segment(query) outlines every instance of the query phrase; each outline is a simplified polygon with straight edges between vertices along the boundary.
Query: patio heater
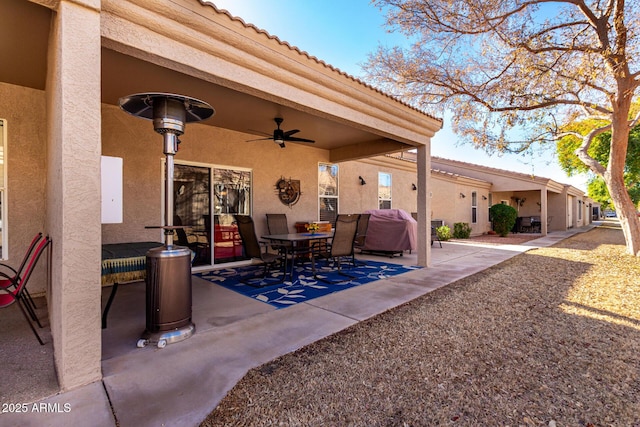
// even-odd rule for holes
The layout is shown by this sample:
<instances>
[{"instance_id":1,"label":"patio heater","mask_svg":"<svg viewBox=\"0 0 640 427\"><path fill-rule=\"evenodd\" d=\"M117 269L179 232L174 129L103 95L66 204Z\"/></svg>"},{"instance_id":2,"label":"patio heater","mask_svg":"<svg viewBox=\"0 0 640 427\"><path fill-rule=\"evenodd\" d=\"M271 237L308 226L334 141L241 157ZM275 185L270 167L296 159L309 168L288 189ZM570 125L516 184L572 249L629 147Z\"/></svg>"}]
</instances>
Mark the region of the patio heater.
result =
<instances>
[{"instance_id":1,"label":"patio heater","mask_svg":"<svg viewBox=\"0 0 640 427\"><path fill-rule=\"evenodd\" d=\"M204 120L212 116L215 112L210 105L202 101L181 95L162 93L144 93L126 96L119 100L120 106L124 111L134 116L153 121L154 130L163 136L166 160L165 193L165 225L145 227L164 229L164 246L150 249L146 255L146 329L136 345L143 348L150 343L156 344L158 348L163 348L168 344L188 339L195 331L195 325L191 322L192 307L191 258L192 254L189 248L174 245L174 230L181 227L173 225L174 211L174 155L178 152L179 136L183 134L186 123Z\"/></svg>"}]
</instances>

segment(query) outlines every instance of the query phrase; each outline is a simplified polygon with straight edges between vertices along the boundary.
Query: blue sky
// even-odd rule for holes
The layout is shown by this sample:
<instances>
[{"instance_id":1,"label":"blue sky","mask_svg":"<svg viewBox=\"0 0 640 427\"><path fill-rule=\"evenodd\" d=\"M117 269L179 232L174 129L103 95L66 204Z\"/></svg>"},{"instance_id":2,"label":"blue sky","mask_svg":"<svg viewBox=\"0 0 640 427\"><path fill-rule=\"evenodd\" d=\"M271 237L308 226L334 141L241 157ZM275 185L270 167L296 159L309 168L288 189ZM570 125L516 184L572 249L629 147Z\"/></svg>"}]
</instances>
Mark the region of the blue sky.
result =
<instances>
[{"instance_id":1,"label":"blue sky","mask_svg":"<svg viewBox=\"0 0 640 427\"><path fill-rule=\"evenodd\" d=\"M406 40L401 34L388 32L384 25L384 14L366 0L212 0L216 6L266 31L282 40L355 77L363 77L361 66L367 60L368 54L374 52L379 44L390 46L406 44ZM451 130L448 116L444 116L444 126L432 140L432 155L452 159L550 178L559 182L573 185L586 191L586 176L568 177L560 168L555 160L553 150L526 157L515 155L491 156L468 145L458 145L456 136Z\"/></svg>"}]
</instances>

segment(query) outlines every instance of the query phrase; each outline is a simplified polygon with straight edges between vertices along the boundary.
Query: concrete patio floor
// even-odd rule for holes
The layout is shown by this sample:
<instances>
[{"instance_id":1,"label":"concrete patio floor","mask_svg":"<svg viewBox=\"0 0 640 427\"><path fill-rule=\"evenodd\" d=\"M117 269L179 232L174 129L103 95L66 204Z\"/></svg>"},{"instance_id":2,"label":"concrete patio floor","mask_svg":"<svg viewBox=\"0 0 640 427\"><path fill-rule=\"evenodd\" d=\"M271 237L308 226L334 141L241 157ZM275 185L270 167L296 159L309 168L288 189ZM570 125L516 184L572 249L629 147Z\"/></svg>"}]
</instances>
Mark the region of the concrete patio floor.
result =
<instances>
[{"instance_id":1,"label":"concrete patio floor","mask_svg":"<svg viewBox=\"0 0 640 427\"><path fill-rule=\"evenodd\" d=\"M595 225L563 232L556 232L520 245L496 245L453 242L444 242L441 249L436 241L432 249L432 267L413 271L397 276L363 285L279 310L198 278L193 278L193 321L196 325L196 333L190 338L162 349L152 346L137 348L136 343L145 327L145 287L143 281L121 286L109 315L108 326L102 334L102 380L83 387L36 401L36 408L42 408L43 412L35 412L31 401L26 413L0 413L0 426L58 426L81 425L134 427L171 425L187 426L199 424L248 370L434 290L480 271L533 248L549 246L574 234L591 229ZM415 266L417 256L405 253L403 257L357 256L361 260L371 259ZM103 301L111 288L104 288Z\"/></svg>"}]
</instances>

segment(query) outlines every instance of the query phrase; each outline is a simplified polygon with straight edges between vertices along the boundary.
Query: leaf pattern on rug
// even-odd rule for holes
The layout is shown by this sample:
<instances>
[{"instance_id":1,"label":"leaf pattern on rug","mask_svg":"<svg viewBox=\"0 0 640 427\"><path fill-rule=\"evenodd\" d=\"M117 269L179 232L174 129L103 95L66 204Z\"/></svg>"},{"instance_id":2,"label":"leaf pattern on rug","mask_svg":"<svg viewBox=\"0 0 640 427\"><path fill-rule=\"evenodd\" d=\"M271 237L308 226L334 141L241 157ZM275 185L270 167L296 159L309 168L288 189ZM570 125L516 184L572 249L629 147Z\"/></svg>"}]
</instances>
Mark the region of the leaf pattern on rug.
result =
<instances>
[{"instance_id":1,"label":"leaf pattern on rug","mask_svg":"<svg viewBox=\"0 0 640 427\"><path fill-rule=\"evenodd\" d=\"M272 271L265 277L261 277L262 265L232 268L226 268L195 274L197 276L214 284L219 285L277 308L284 308L319 297L375 281L382 280L417 269L422 268L417 266L408 266L367 260L366 264L360 264L356 267L342 267L342 271L353 278L340 275L330 266L317 266L317 279L313 276L310 262L296 265L294 271L294 281L282 280L282 271Z\"/></svg>"}]
</instances>

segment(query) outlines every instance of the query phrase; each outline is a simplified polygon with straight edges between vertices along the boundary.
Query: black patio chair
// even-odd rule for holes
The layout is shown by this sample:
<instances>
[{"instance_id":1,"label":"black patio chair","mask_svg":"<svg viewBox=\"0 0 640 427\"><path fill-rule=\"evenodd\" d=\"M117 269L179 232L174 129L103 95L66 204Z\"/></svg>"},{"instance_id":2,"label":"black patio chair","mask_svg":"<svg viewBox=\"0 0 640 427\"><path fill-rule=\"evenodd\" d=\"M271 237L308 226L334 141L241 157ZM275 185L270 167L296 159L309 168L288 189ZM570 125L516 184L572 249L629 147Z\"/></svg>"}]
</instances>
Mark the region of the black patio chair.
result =
<instances>
[{"instance_id":1,"label":"black patio chair","mask_svg":"<svg viewBox=\"0 0 640 427\"><path fill-rule=\"evenodd\" d=\"M25 290L32 273L40 257L52 240L48 236L43 239L40 239L32 253L22 275L12 277L4 273L0 272L0 278L12 281L12 286L0 289L0 308L5 308L16 302L28 323L31 329L41 345L45 345L33 325L32 320L36 322L39 327L43 328L35 312L25 297Z\"/></svg>"},{"instance_id":2,"label":"black patio chair","mask_svg":"<svg viewBox=\"0 0 640 427\"><path fill-rule=\"evenodd\" d=\"M342 272L341 267L341 258L346 257L352 260L354 256L354 244L358 228L358 224L360 215L356 214L352 215L346 215L342 214L337 216L335 227L335 231L331 243L321 242L315 242L311 247L311 261L314 278L325 281L317 276L315 265L315 258L324 258L328 260L333 260L334 265L337 270L338 274L352 278L354 277Z\"/></svg>"},{"instance_id":3,"label":"black patio chair","mask_svg":"<svg viewBox=\"0 0 640 427\"><path fill-rule=\"evenodd\" d=\"M520 225L520 229L519 231L524 233L528 233L533 231L532 218L530 217L522 217L521 220Z\"/></svg>"},{"instance_id":4,"label":"black patio chair","mask_svg":"<svg viewBox=\"0 0 640 427\"><path fill-rule=\"evenodd\" d=\"M266 214L268 233L271 235L285 234L289 234L289 230L287 218L286 214ZM284 255L290 254L294 246L289 242L280 242L282 243L272 244L272 248L278 251Z\"/></svg>"},{"instance_id":5,"label":"black patio chair","mask_svg":"<svg viewBox=\"0 0 640 427\"><path fill-rule=\"evenodd\" d=\"M354 242L354 248L362 251L365 246L366 239L369 221L371 214L360 214L356 235ZM354 249L352 260L354 266L356 266L355 251ZM365 265L367 264L361 261L360 265Z\"/></svg>"},{"instance_id":6,"label":"black patio chair","mask_svg":"<svg viewBox=\"0 0 640 427\"><path fill-rule=\"evenodd\" d=\"M442 249L442 245L441 240L438 235L437 232L436 227L432 226L431 226L431 246L433 246L434 241L437 241L439 244Z\"/></svg>"},{"instance_id":7,"label":"black patio chair","mask_svg":"<svg viewBox=\"0 0 640 427\"><path fill-rule=\"evenodd\" d=\"M239 234L243 244L245 255L249 258L261 261L264 265L264 270L261 277L266 277L269 272L271 267L277 263L283 263L283 271L282 282L286 275L286 257L279 253L272 253L268 252L266 243L259 241L255 232L255 226L252 217L248 215L234 215L237 225ZM255 285L249 283L245 283L254 287Z\"/></svg>"},{"instance_id":8,"label":"black patio chair","mask_svg":"<svg viewBox=\"0 0 640 427\"><path fill-rule=\"evenodd\" d=\"M195 255L192 260L192 264L198 265L208 258L207 253L209 250L209 246L208 244L197 241L197 235L196 240L190 241L188 236L184 228L176 228L175 230L177 239L176 243L180 246L188 247ZM181 217L177 215L174 215L174 225L177 226L182 227L183 225Z\"/></svg>"}]
</instances>

